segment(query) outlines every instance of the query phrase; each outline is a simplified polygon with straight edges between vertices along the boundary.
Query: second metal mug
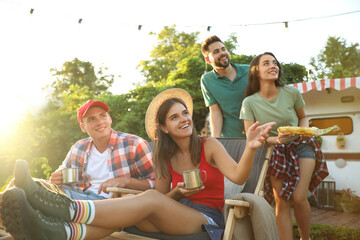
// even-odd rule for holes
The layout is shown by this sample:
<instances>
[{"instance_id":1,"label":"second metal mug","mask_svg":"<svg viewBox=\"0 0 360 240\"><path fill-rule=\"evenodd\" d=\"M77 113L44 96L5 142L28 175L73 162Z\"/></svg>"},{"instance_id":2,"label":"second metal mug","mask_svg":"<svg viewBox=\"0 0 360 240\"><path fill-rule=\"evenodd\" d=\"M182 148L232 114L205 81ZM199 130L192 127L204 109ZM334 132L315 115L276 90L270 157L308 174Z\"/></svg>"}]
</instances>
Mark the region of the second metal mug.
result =
<instances>
[{"instance_id":1,"label":"second metal mug","mask_svg":"<svg viewBox=\"0 0 360 240\"><path fill-rule=\"evenodd\" d=\"M207 177L206 172L206 171L198 169L194 169L192 170L188 170L183 172L183 180L185 184L185 188L187 189L191 189L198 188L203 186L203 182L205 182ZM204 172L205 174L205 180L203 181L201 176L201 172Z\"/></svg>"},{"instance_id":2,"label":"second metal mug","mask_svg":"<svg viewBox=\"0 0 360 240\"><path fill-rule=\"evenodd\" d=\"M63 179L63 183L73 183L78 182L79 177L77 176L79 175L78 168L64 168L66 169L62 169Z\"/></svg>"}]
</instances>

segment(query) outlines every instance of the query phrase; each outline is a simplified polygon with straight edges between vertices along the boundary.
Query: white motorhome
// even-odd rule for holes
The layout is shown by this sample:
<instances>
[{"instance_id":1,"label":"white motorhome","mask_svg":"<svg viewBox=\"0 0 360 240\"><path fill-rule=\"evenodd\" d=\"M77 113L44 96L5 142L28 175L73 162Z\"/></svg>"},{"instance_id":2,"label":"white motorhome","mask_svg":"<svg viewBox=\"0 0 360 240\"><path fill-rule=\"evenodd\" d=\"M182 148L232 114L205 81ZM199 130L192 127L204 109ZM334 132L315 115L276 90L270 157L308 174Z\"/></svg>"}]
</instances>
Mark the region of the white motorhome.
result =
<instances>
[{"instance_id":1,"label":"white motorhome","mask_svg":"<svg viewBox=\"0 0 360 240\"><path fill-rule=\"evenodd\" d=\"M336 186L336 190L340 190L348 188L354 191L360 197L360 77L353 78L327 79L309 82L304 82L290 85L298 88L302 94L306 104L305 109L310 125L319 128L326 128L337 124L342 129L338 132L332 133L321 137L322 143L321 148L326 158L330 176L335 179Z\"/></svg>"}]
</instances>

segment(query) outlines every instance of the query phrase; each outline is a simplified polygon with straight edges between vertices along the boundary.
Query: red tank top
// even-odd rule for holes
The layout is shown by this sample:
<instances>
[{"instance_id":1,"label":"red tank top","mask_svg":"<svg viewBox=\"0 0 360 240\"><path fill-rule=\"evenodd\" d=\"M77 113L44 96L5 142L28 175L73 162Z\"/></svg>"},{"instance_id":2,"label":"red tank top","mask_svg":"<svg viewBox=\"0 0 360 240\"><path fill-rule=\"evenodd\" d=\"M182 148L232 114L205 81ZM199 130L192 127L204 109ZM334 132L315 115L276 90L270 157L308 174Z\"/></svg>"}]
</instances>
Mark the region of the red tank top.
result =
<instances>
[{"instance_id":1,"label":"red tank top","mask_svg":"<svg viewBox=\"0 0 360 240\"><path fill-rule=\"evenodd\" d=\"M182 196L186 198L193 202L201 204L215 208L222 212L224 203L224 177L222 173L216 168L212 166L206 161L204 147L205 138L202 142L201 157L201 161L200 165L198 169L206 171L207 177L206 181L202 184L205 186L205 189L189 197ZM172 178L172 187L175 188L178 182L183 182L182 174L176 173L172 168L171 162L169 168ZM201 173L204 180L205 178L204 173Z\"/></svg>"}]
</instances>

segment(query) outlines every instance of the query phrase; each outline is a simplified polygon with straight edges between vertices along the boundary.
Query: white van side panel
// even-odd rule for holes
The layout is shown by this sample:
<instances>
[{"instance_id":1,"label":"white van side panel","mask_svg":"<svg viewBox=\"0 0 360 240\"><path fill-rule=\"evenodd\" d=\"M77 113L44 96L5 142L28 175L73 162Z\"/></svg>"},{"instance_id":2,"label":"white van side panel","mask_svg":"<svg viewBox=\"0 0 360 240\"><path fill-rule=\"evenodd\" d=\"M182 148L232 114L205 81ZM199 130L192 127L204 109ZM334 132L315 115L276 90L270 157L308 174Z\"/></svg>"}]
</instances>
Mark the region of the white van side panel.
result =
<instances>
[{"instance_id":1,"label":"white van side panel","mask_svg":"<svg viewBox=\"0 0 360 240\"><path fill-rule=\"evenodd\" d=\"M339 91L333 89L329 89L322 91L311 91L302 94L306 104L305 111L309 120L313 118L344 117L351 117L353 124L353 131L351 134L345 135L346 145L344 149L339 149L336 145L336 136L322 136L322 144L321 148L326 158L330 175L336 180L336 189L338 190L350 188L358 195L360 195L360 89L352 87ZM340 168L335 165L336 160L340 158L345 159L346 163L345 167ZM353 95L353 102L342 102L342 98L352 99Z\"/></svg>"}]
</instances>

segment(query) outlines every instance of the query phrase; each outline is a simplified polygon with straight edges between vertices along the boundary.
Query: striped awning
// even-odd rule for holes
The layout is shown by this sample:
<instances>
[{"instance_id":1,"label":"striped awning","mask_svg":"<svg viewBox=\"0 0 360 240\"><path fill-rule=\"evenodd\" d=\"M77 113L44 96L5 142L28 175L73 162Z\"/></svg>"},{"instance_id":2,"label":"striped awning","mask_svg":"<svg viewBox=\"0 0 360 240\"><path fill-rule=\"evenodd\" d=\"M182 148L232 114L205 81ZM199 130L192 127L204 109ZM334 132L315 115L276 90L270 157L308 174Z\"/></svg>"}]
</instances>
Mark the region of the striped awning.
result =
<instances>
[{"instance_id":1,"label":"striped awning","mask_svg":"<svg viewBox=\"0 0 360 240\"><path fill-rule=\"evenodd\" d=\"M350 87L360 88L360 77L351 77L353 78L348 78L328 79L324 79L315 81L298 83L293 84L289 84L289 86L293 86L297 88L298 88L301 93L305 93L310 91L313 90L321 91L326 89L328 88L332 88L338 90L343 90Z\"/></svg>"}]
</instances>

